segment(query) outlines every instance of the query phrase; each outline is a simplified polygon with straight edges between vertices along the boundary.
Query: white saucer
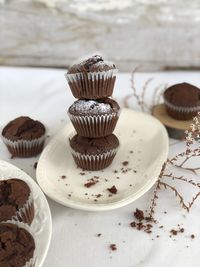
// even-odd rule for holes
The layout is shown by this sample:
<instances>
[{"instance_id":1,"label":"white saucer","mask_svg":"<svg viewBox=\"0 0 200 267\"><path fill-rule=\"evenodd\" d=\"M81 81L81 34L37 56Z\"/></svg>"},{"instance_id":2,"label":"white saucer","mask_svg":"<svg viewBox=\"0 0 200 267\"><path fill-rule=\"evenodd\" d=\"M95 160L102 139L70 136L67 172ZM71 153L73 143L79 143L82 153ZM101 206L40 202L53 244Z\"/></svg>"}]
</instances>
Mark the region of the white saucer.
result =
<instances>
[{"instance_id":1,"label":"white saucer","mask_svg":"<svg viewBox=\"0 0 200 267\"><path fill-rule=\"evenodd\" d=\"M167 158L169 145L167 133L164 127L158 120L151 116L144 113L138 112L128 109L123 109L115 131L120 141L120 148L112 164L107 168L101 171L92 172L88 171L84 171L85 175L80 175L84 172L81 169L76 167L70 152L68 141L68 137L74 130L71 123L67 124L65 128L59 132L43 151L37 166L37 180L43 191L51 198L57 202L66 206L78 209L94 211L98 211L109 210L121 207L132 202L147 192L153 185L156 181L160 172L162 165ZM83 185L94 176L97 176L98 183L88 189ZM111 195L107 189L112 187L114 184L119 192ZM128 160L128 165L124 166L122 163ZM99 193L103 196L96 197ZM60 177L65 175L64 179Z\"/></svg>"},{"instance_id":2,"label":"white saucer","mask_svg":"<svg viewBox=\"0 0 200 267\"><path fill-rule=\"evenodd\" d=\"M11 164L4 161L0 161L0 180L8 178L18 178L25 181L29 185L32 190L34 200L35 210L35 216L33 221L30 227L31 232L33 233L36 244L36 248L35 252L36 256L36 263L35 267L42 267L47 254L51 239L52 229L52 222L51 215L48 203L43 193L39 187L30 176L29 176L24 172Z\"/></svg>"}]
</instances>

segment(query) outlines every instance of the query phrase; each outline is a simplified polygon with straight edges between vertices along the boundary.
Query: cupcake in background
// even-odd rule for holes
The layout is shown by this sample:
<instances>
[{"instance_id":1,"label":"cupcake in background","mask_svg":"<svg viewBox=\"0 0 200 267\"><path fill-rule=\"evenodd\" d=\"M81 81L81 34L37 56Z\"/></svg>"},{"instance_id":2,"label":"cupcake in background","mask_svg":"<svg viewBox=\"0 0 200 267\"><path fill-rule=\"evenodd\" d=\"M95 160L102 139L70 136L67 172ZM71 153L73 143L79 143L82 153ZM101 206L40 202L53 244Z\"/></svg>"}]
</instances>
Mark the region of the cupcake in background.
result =
<instances>
[{"instance_id":1,"label":"cupcake in background","mask_svg":"<svg viewBox=\"0 0 200 267\"><path fill-rule=\"evenodd\" d=\"M29 224L29 226L32 222L34 218L34 202L31 190L27 184L23 181L19 179L15 178L10 179L2 180L0 182L0 223L5 221L12 220L13 220Z\"/></svg>"},{"instance_id":2,"label":"cupcake in background","mask_svg":"<svg viewBox=\"0 0 200 267\"><path fill-rule=\"evenodd\" d=\"M112 162L116 154L117 150L119 146L119 141L117 137L113 134L110 135L105 137L99 138L90 138L82 137L76 134L71 138L69 140L73 158L78 167L83 168L81 169L95 171L103 169L109 166Z\"/></svg>"},{"instance_id":3,"label":"cupcake in background","mask_svg":"<svg viewBox=\"0 0 200 267\"><path fill-rule=\"evenodd\" d=\"M200 90L199 88L188 83L179 83L181 84L176 84L168 88L164 93L164 101L166 108L168 114L175 119L180 120L191 120L200 110Z\"/></svg>"},{"instance_id":4,"label":"cupcake in background","mask_svg":"<svg viewBox=\"0 0 200 267\"><path fill-rule=\"evenodd\" d=\"M82 99L99 99L108 97L112 95L116 78L117 71L116 67L113 63L104 61L102 57L98 55L95 55L85 60L78 64L74 64L72 67L70 67L66 75L66 78L68 82L72 92L75 98Z\"/></svg>"},{"instance_id":5,"label":"cupcake in background","mask_svg":"<svg viewBox=\"0 0 200 267\"><path fill-rule=\"evenodd\" d=\"M35 241L33 237L26 227L23 227L25 226L21 224L17 224L10 222L8 223L1 223L0 226L0 266L3 267L35 267Z\"/></svg>"},{"instance_id":6,"label":"cupcake in background","mask_svg":"<svg viewBox=\"0 0 200 267\"><path fill-rule=\"evenodd\" d=\"M42 152L45 141L45 131L46 131L44 126L41 122L37 121L25 116L23 116L15 119L8 123L4 128L2 132L2 136L3 140L9 151L12 155L14 157L31 157L36 156Z\"/></svg>"},{"instance_id":7,"label":"cupcake in background","mask_svg":"<svg viewBox=\"0 0 200 267\"><path fill-rule=\"evenodd\" d=\"M109 98L103 98L105 99L89 100L78 100L73 103L70 107L68 111L69 116L74 127L77 132L80 136L91 137L95 138L99 137L103 137L111 134L114 130L119 117L120 108L117 102Z\"/></svg>"}]
</instances>

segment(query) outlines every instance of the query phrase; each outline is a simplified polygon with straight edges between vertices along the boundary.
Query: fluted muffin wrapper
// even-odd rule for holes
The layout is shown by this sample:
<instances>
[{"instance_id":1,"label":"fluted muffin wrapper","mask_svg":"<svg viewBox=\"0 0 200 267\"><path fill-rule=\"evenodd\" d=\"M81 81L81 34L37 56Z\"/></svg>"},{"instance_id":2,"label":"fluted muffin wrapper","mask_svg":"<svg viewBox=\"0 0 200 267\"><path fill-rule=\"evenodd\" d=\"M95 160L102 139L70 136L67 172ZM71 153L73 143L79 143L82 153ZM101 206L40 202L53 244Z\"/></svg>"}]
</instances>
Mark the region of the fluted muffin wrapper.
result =
<instances>
[{"instance_id":1,"label":"fluted muffin wrapper","mask_svg":"<svg viewBox=\"0 0 200 267\"><path fill-rule=\"evenodd\" d=\"M45 142L45 135L44 135L39 138L38 138L31 140L21 140L13 141L3 136L2 137L3 141L7 147L10 153L15 157L22 157L26 158L27 157L31 157L36 156L41 153Z\"/></svg>"},{"instance_id":2,"label":"fluted muffin wrapper","mask_svg":"<svg viewBox=\"0 0 200 267\"><path fill-rule=\"evenodd\" d=\"M111 70L99 72L80 73L76 73L70 74L66 73L65 76L69 85L71 90L74 97L79 99L83 98L88 99L97 99L104 98L108 97L112 95L116 78L116 75L118 70L116 69L111 69Z\"/></svg>"},{"instance_id":3,"label":"fluted muffin wrapper","mask_svg":"<svg viewBox=\"0 0 200 267\"><path fill-rule=\"evenodd\" d=\"M105 153L93 155L87 154L82 154L78 152L71 148L71 152L75 162L77 165L79 167L85 170L88 170L95 171L103 169L109 166L112 162L119 148L113 149Z\"/></svg>"},{"instance_id":4,"label":"fluted muffin wrapper","mask_svg":"<svg viewBox=\"0 0 200 267\"><path fill-rule=\"evenodd\" d=\"M20 228L22 228L29 232L32 236L35 242L35 250L33 254L33 257L28 261L27 261L23 267L36 267L37 259L37 242L38 242L33 231L30 226L29 226L26 224L22 222L16 221L12 219L13 220L4 221L0 223L10 223L15 225L19 227Z\"/></svg>"},{"instance_id":5,"label":"fluted muffin wrapper","mask_svg":"<svg viewBox=\"0 0 200 267\"><path fill-rule=\"evenodd\" d=\"M173 104L172 104L164 98L164 101L168 114L172 117L178 120L189 120L193 118L193 117L197 115L197 114L200 110L200 106L189 107L185 106L177 106Z\"/></svg>"},{"instance_id":6,"label":"fluted muffin wrapper","mask_svg":"<svg viewBox=\"0 0 200 267\"><path fill-rule=\"evenodd\" d=\"M95 138L102 137L112 134L114 130L118 120L120 112L113 113L109 114L97 115L87 115L81 116L70 114L68 111L68 114L73 125L75 129L80 136Z\"/></svg>"},{"instance_id":7,"label":"fluted muffin wrapper","mask_svg":"<svg viewBox=\"0 0 200 267\"><path fill-rule=\"evenodd\" d=\"M35 210L34 205L34 201L33 196L31 191L29 198L24 205L24 206L17 211L15 216L13 216L13 220L25 223L29 225L31 225L32 222L34 218Z\"/></svg>"},{"instance_id":8,"label":"fluted muffin wrapper","mask_svg":"<svg viewBox=\"0 0 200 267\"><path fill-rule=\"evenodd\" d=\"M31 225L32 222L34 218L35 212L34 201L33 194L29 185L27 184L29 186L30 190L30 194L27 200L23 206L23 207L20 208L13 217L9 219L11 220L21 222L25 224ZM14 178L4 178L0 181L12 179ZM0 222L1 224L1 220Z\"/></svg>"}]
</instances>

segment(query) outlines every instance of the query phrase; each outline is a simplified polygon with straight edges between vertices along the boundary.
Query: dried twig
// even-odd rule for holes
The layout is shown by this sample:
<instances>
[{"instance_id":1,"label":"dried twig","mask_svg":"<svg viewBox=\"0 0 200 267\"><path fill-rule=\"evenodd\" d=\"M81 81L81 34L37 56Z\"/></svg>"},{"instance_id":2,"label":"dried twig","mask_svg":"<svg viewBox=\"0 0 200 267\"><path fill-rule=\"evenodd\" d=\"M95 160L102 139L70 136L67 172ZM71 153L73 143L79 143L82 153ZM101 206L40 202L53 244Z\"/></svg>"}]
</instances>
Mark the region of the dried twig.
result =
<instances>
[{"instance_id":1,"label":"dried twig","mask_svg":"<svg viewBox=\"0 0 200 267\"><path fill-rule=\"evenodd\" d=\"M162 167L160 174L157 181L156 186L154 190L153 197L151 200L151 204L149 210L149 216L154 222L155 220L153 216L155 212L155 208L157 204L156 203L158 199L158 191L160 188L160 181L164 174L165 168L166 170L167 163L165 162Z\"/></svg>"},{"instance_id":2,"label":"dried twig","mask_svg":"<svg viewBox=\"0 0 200 267\"><path fill-rule=\"evenodd\" d=\"M149 78L145 83L143 86L141 96L141 105L144 109L146 107L148 110L149 112L150 109L145 102L145 94L147 90L148 86L153 79L154 78Z\"/></svg>"},{"instance_id":3,"label":"dried twig","mask_svg":"<svg viewBox=\"0 0 200 267\"><path fill-rule=\"evenodd\" d=\"M156 205L157 207L157 203L156 203L158 199L158 190L160 189L159 182L160 184L160 180L159 179L156 183L156 186L153 193L153 198L151 200L151 204L149 208L149 218L153 221L155 221L154 217L155 209Z\"/></svg>"},{"instance_id":4,"label":"dried twig","mask_svg":"<svg viewBox=\"0 0 200 267\"><path fill-rule=\"evenodd\" d=\"M167 177L172 179L173 180L180 180L188 183L196 187L199 187L200 189L200 183L197 183L195 182L191 179L189 180L183 176L179 176L179 177L173 175L173 173L169 173L171 174L164 174L163 177Z\"/></svg>"},{"instance_id":5,"label":"dried twig","mask_svg":"<svg viewBox=\"0 0 200 267\"><path fill-rule=\"evenodd\" d=\"M191 202L189 202L189 207L188 205L189 210L190 210L194 203L200 195L200 190L195 196L195 198L194 196Z\"/></svg>"},{"instance_id":6,"label":"dried twig","mask_svg":"<svg viewBox=\"0 0 200 267\"><path fill-rule=\"evenodd\" d=\"M128 103L128 101L132 96L132 94L128 95L123 99L123 105L125 108L129 108L130 107Z\"/></svg>"},{"instance_id":7,"label":"dried twig","mask_svg":"<svg viewBox=\"0 0 200 267\"><path fill-rule=\"evenodd\" d=\"M135 86L134 76L137 69L136 69L132 72L131 79L131 86L133 93L133 97L135 97L137 104L141 109L143 112L148 111L146 112L150 112L150 108L148 106L145 102L145 95L149 84L152 80L153 78L148 79L143 86L141 94L139 94L138 95L137 90ZM124 103L127 103L127 99L126 102Z\"/></svg>"},{"instance_id":8,"label":"dried twig","mask_svg":"<svg viewBox=\"0 0 200 267\"><path fill-rule=\"evenodd\" d=\"M162 182L160 181L159 185L164 187L164 189L168 189L172 190L177 198L179 198L179 202L182 208L187 210L189 213L189 209L188 207L185 203L183 198L179 192L178 192L176 188L164 182Z\"/></svg>"},{"instance_id":9,"label":"dried twig","mask_svg":"<svg viewBox=\"0 0 200 267\"><path fill-rule=\"evenodd\" d=\"M152 98L152 104L150 110L151 108L151 113L152 111L154 106L159 104L163 95L164 90L167 88L167 84L161 84L157 86L154 90Z\"/></svg>"}]
</instances>

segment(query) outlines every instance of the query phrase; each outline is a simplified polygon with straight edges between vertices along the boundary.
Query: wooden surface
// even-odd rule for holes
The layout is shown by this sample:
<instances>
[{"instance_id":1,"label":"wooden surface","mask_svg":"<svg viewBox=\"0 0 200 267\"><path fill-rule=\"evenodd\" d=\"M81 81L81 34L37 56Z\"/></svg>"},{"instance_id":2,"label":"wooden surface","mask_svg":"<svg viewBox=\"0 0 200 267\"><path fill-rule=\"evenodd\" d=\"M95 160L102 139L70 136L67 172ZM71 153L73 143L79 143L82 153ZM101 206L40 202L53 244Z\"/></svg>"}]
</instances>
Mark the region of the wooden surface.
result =
<instances>
[{"instance_id":1,"label":"wooden surface","mask_svg":"<svg viewBox=\"0 0 200 267\"><path fill-rule=\"evenodd\" d=\"M168 131L168 133L171 138L178 139L183 139L185 135L184 133L189 127L192 122L192 120L184 121L177 120L173 118L168 115L164 104L155 105L152 111L152 115L162 122Z\"/></svg>"},{"instance_id":2,"label":"wooden surface","mask_svg":"<svg viewBox=\"0 0 200 267\"><path fill-rule=\"evenodd\" d=\"M183 68L195 69L200 67L199 37L200 33L199 21L200 15L200 5L199 1L195 0L192 5L184 5L182 0L172 1L162 0L164 1L141 1L143 0L133 1L129 0L119 1L110 0L106 1L99 0L93 1L85 0L84 3L79 0L40 0L28 1L6 0L0 0L0 14L0 65L18 65L58 67L65 67L71 64L75 59L84 55L100 52L111 60L115 61L121 71L129 71L133 70L135 66L142 66L142 70L172 69Z\"/></svg>"}]
</instances>

